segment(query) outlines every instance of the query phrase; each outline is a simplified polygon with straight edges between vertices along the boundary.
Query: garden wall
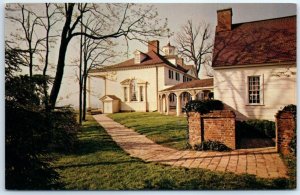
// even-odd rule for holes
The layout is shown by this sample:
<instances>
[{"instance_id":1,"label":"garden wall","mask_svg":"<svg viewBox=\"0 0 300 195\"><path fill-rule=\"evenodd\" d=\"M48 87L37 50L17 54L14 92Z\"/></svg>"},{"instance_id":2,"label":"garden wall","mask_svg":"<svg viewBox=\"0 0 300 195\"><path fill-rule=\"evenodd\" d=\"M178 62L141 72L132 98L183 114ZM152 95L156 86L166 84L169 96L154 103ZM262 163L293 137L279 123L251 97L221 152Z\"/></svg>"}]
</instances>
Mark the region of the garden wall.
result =
<instances>
[{"instance_id":1,"label":"garden wall","mask_svg":"<svg viewBox=\"0 0 300 195\"><path fill-rule=\"evenodd\" d=\"M218 141L223 143L227 146L232 149L236 149L236 143L235 120L236 116L234 112L229 110L218 110L216 111L212 111L209 113L200 115L199 113L194 112L190 112L188 120L189 120L189 145L193 146L200 143L205 140Z\"/></svg>"},{"instance_id":2,"label":"garden wall","mask_svg":"<svg viewBox=\"0 0 300 195\"><path fill-rule=\"evenodd\" d=\"M293 113L291 112L284 111L280 111L275 115L276 119L276 132L277 136L276 139L277 146L276 144L277 150L277 151L282 153L283 155L287 155L291 153L290 148L290 143L292 140L295 134L294 128L295 130L296 126Z\"/></svg>"}]
</instances>

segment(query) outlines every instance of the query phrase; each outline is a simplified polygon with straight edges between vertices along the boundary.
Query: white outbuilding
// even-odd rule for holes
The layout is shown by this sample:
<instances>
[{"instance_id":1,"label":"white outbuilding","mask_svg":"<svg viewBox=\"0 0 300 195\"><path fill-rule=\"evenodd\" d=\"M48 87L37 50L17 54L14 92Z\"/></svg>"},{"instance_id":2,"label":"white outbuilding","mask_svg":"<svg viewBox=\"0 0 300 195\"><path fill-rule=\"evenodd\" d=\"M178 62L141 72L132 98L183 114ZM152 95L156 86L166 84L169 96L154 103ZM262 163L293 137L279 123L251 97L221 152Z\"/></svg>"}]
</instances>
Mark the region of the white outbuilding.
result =
<instances>
[{"instance_id":1,"label":"white outbuilding","mask_svg":"<svg viewBox=\"0 0 300 195\"><path fill-rule=\"evenodd\" d=\"M118 98L114 95L106 95L99 99L103 102L103 113L114 113L119 112L120 108L120 99Z\"/></svg>"}]
</instances>

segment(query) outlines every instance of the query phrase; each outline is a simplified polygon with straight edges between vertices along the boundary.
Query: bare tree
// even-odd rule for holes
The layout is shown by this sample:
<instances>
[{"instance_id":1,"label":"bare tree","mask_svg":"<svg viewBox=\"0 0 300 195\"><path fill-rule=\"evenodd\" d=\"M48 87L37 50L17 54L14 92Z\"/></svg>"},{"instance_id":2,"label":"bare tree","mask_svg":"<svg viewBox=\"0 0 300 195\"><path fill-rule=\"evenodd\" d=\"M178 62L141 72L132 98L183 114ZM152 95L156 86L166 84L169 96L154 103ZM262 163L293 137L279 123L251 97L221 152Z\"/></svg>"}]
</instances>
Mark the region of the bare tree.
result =
<instances>
[{"instance_id":1,"label":"bare tree","mask_svg":"<svg viewBox=\"0 0 300 195\"><path fill-rule=\"evenodd\" d=\"M40 55L42 61L44 61L43 73L42 74L44 78L44 82L43 87L45 98L44 102L46 110L47 109L49 109L49 103L48 88L48 84L47 82L49 78L47 74L47 70L49 65L49 56L51 45L52 44L56 42L56 38L60 35L52 35L51 32L54 26L59 22L60 22L60 18L55 16L59 13L57 7L52 4L48 3L45 3L45 16L38 16L35 14L36 16L41 18L41 25L44 27L45 31L45 44L43 44L44 50L45 48L44 55Z\"/></svg>"},{"instance_id":2,"label":"bare tree","mask_svg":"<svg viewBox=\"0 0 300 195\"><path fill-rule=\"evenodd\" d=\"M202 65L205 64L209 64L209 60L211 60L210 54L211 55L212 53L213 43L211 39L211 32L209 24L207 24L203 22L196 26L194 26L192 20L188 20L187 24L186 24L182 27L181 32L177 33L176 37L176 41L179 46L178 51L179 55L180 55L189 61L191 61L194 63L197 73L197 74L199 78L199 73Z\"/></svg>"},{"instance_id":3,"label":"bare tree","mask_svg":"<svg viewBox=\"0 0 300 195\"><path fill-rule=\"evenodd\" d=\"M139 7L133 4L83 4L82 7L78 4L70 3L65 3L64 7L60 7L60 9L64 15L65 22L64 23L61 38L56 74L50 96L50 104L52 108L54 108L58 96L64 72L66 52L67 52L68 45L73 38L80 35L83 35L88 38L96 40L103 40L111 38L117 38L122 36L128 39L141 39L142 37L153 36L158 36L162 34L166 26L166 23L160 25L160 21L156 20L157 13L153 11L153 6L148 6L145 8ZM78 31L78 28L81 18L88 13L91 13L94 17L93 22L97 24L96 30L88 33ZM89 25L85 27L89 29Z\"/></svg>"},{"instance_id":4,"label":"bare tree","mask_svg":"<svg viewBox=\"0 0 300 195\"><path fill-rule=\"evenodd\" d=\"M109 39L105 39L97 40L93 39L83 36L83 43L81 44L82 50L82 62L83 66L80 65L78 78L79 82L79 112L82 117L82 121L86 119L86 108L87 90L88 92L87 85L87 81L88 75L90 70L94 68L101 68L105 62L110 62L110 58L111 59L117 56L117 53L113 50L117 44L113 42L113 41ZM87 34L87 33L91 33L97 30L97 24L93 23L93 18L90 14L86 19L82 21L84 28L83 32Z\"/></svg>"},{"instance_id":5,"label":"bare tree","mask_svg":"<svg viewBox=\"0 0 300 195\"><path fill-rule=\"evenodd\" d=\"M11 12L12 13L20 12L20 15L7 15L6 18L7 18L18 25L20 25L21 29L17 29L16 33L12 33L11 35L15 38L16 42L14 42L15 46L14 47L21 52L24 59L27 63L29 68L29 74L30 78L31 78L33 74L34 60L34 55L38 53L39 51L38 47L40 46L45 39L45 37L43 38L38 37L36 32L38 27L42 25L41 22L41 18L39 17L33 12L25 7L25 5L19 4L15 4L11 7L6 7L6 10ZM18 33L20 31L23 33Z\"/></svg>"}]
</instances>

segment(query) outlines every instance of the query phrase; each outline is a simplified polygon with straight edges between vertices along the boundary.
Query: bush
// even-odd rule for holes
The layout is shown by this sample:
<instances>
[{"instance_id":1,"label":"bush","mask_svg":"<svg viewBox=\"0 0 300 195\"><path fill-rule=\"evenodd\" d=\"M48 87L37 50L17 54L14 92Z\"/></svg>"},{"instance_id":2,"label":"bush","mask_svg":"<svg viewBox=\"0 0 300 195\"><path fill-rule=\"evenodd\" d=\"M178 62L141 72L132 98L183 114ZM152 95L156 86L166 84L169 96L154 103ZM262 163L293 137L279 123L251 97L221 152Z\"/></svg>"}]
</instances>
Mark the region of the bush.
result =
<instances>
[{"instance_id":1,"label":"bush","mask_svg":"<svg viewBox=\"0 0 300 195\"><path fill-rule=\"evenodd\" d=\"M49 162L41 160L43 158L49 142L49 133L48 124L45 125L46 117L45 113L36 110L32 110L20 107L16 107L8 102L6 104L6 115L5 122L6 126L5 133L5 165L6 187L8 189L51 189L57 185L58 175L50 166Z\"/></svg>"},{"instance_id":2,"label":"bush","mask_svg":"<svg viewBox=\"0 0 300 195\"><path fill-rule=\"evenodd\" d=\"M230 151L231 149L224 144L218 141L214 141L208 140L209 141L204 141L200 144L196 144L194 147L195 150L202 151L208 150L219 151Z\"/></svg>"},{"instance_id":3,"label":"bush","mask_svg":"<svg viewBox=\"0 0 300 195\"><path fill-rule=\"evenodd\" d=\"M292 112L296 119L296 115L297 109L296 105L291 104L286 106L281 110L284 111L288 111Z\"/></svg>"},{"instance_id":4,"label":"bush","mask_svg":"<svg viewBox=\"0 0 300 195\"><path fill-rule=\"evenodd\" d=\"M51 140L48 146L49 151L51 152L55 151L56 152L69 152L75 149L75 147L77 144L78 140L77 135L79 128L79 126L76 120L76 116L75 111L71 108L61 108L63 109L56 110L50 113L48 118L51 125L51 135L49 139L50 140Z\"/></svg>"},{"instance_id":5,"label":"bush","mask_svg":"<svg viewBox=\"0 0 300 195\"><path fill-rule=\"evenodd\" d=\"M184 109L184 111L188 113L188 112L192 112L192 111L201 113L202 114L208 113L209 112L213 110L223 110L224 106L222 102L218 100L192 100L187 103Z\"/></svg>"},{"instance_id":6,"label":"bush","mask_svg":"<svg viewBox=\"0 0 300 195\"><path fill-rule=\"evenodd\" d=\"M236 130L238 137L242 137L261 138L275 138L275 122L270 121L266 120L248 120L246 121L237 121L236 124Z\"/></svg>"},{"instance_id":7,"label":"bush","mask_svg":"<svg viewBox=\"0 0 300 195\"><path fill-rule=\"evenodd\" d=\"M34 189L53 189L61 185L58 181L59 177L58 173L50 166L51 159L48 158L48 153L54 151L68 151L73 148L77 139L77 132L78 126L76 122L75 115L73 111L69 109L61 109L53 111L46 111L42 104L43 100L42 85L44 83L42 78L38 76L34 76L31 78L26 75L14 76L6 78L5 85L5 126L5 168L6 188L22 190L27 189L33 190Z\"/></svg>"}]
</instances>

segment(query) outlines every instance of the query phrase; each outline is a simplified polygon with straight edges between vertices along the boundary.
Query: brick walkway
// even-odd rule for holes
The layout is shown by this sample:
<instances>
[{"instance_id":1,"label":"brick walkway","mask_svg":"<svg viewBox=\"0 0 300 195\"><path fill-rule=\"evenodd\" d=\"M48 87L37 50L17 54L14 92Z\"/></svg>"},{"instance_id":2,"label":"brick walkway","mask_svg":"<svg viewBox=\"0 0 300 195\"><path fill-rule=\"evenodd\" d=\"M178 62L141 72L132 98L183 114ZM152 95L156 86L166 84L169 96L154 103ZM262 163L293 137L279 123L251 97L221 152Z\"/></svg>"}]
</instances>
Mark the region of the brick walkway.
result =
<instances>
[{"instance_id":1,"label":"brick walkway","mask_svg":"<svg viewBox=\"0 0 300 195\"><path fill-rule=\"evenodd\" d=\"M189 168L199 168L208 169L214 171L233 172L237 174L247 173L256 175L259 177L268 178L283 177L287 177L287 169L279 155L274 148L241 149L228 152L197 151L181 151L156 144L145 136L138 133L133 130L127 128L104 115L94 115L94 117L100 125L104 127L108 133L112 138L121 148L132 156L136 157L148 162L156 162L173 166L179 166Z\"/></svg>"}]
</instances>

